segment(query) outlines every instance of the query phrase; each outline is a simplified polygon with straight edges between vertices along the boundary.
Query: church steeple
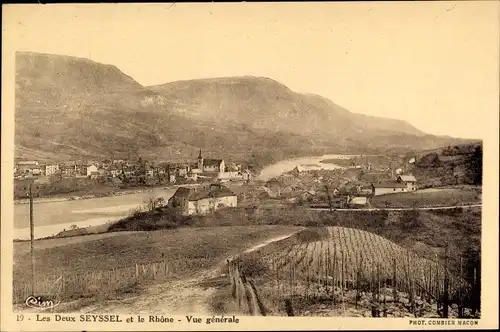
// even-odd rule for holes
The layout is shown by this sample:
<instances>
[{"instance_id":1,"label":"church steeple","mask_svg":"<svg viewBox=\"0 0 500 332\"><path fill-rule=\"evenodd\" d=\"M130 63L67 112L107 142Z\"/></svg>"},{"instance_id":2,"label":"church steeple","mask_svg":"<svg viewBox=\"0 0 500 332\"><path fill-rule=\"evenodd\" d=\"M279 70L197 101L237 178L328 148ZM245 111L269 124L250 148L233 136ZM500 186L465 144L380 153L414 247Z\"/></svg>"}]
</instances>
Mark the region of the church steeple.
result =
<instances>
[{"instance_id":1,"label":"church steeple","mask_svg":"<svg viewBox=\"0 0 500 332\"><path fill-rule=\"evenodd\" d=\"M202 173L204 169L203 167L203 163L204 165L202 154L201 149L199 150L198 163L198 169L202 171Z\"/></svg>"}]
</instances>

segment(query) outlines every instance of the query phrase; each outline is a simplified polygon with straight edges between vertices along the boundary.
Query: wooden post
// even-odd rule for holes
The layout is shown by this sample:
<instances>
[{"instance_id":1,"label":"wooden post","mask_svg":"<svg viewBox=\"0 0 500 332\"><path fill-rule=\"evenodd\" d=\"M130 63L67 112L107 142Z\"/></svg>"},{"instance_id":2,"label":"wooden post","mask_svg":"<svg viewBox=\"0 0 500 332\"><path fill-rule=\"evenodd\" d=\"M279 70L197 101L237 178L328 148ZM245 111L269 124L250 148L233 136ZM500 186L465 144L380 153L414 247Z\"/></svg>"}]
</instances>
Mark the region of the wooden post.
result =
<instances>
[{"instance_id":1,"label":"wooden post","mask_svg":"<svg viewBox=\"0 0 500 332\"><path fill-rule=\"evenodd\" d=\"M287 278L289 281L289 294L292 295L293 295L293 278L292 265L290 257L288 257L289 261L289 266L290 270L289 271L290 273L288 278ZM291 304L293 308L293 296L290 296L292 301Z\"/></svg>"},{"instance_id":2,"label":"wooden post","mask_svg":"<svg viewBox=\"0 0 500 332\"><path fill-rule=\"evenodd\" d=\"M334 242L333 264L333 286L332 297L332 301L335 301L335 287L337 287L337 268L336 249L336 245Z\"/></svg>"},{"instance_id":3,"label":"wooden post","mask_svg":"<svg viewBox=\"0 0 500 332\"><path fill-rule=\"evenodd\" d=\"M374 262L372 259L371 270L370 287L372 295L371 305L372 317L377 317L376 303L375 296L375 271Z\"/></svg>"},{"instance_id":4,"label":"wooden post","mask_svg":"<svg viewBox=\"0 0 500 332\"><path fill-rule=\"evenodd\" d=\"M306 270L307 276L307 283L305 292L305 296L307 300L309 299L309 295L310 281L310 270L309 261L307 260L305 265L307 272ZM307 259L307 256L306 257Z\"/></svg>"},{"instance_id":5,"label":"wooden post","mask_svg":"<svg viewBox=\"0 0 500 332\"><path fill-rule=\"evenodd\" d=\"M357 270L356 277L356 300L355 307L358 308L359 295L360 291L359 292L360 284L360 279L361 275L360 274L361 272L362 256L360 251L360 258Z\"/></svg>"},{"instance_id":6,"label":"wooden post","mask_svg":"<svg viewBox=\"0 0 500 332\"><path fill-rule=\"evenodd\" d=\"M476 266L473 270L473 290L472 297L473 295L472 303L473 301L472 308L472 314L475 315L478 309L476 300L477 298L477 294L478 290L476 278L477 278L477 270Z\"/></svg>"},{"instance_id":7,"label":"wooden post","mask_svg":"<svg viewBox=\"0 0 500 332\"><path fill-rule=\"evenodd\" d=\"M387 317L387 311L386 296L384 292L383 299L383 317ZM387 288L386 279L387 278L384 278L384 290L385 292Z\"/></svg>"},{"instance_id":8,"label":"wooden post","mask_svg":"<svg viewBox=\"0 0 500 332\"><path fill-rule=\"evenodd\" d=\"M380 277L380 266L378 263L376 267L377 277L377 303L379 308L380 300L380 295L381 297L380 290L381 286ZM380 315L378 312L378 317L380 317Z\"/></svg>"},{"instance_id":9,"label":"wooden post","mask_svg":"<svg viewBox=\"0 0 500 332\"><path fill-rule=\"evenodd\" d=\"M394 258L393 261L393 268L392 283L392 287L394 302L397 302L398 300L397 285L396 281L397 277L397 267L396 258Z\"/></svg>"},{"instance_id":10,"label":"wooden post","mask_svg":"<svg viewBox=\"0 0 500 332\"><path fill-rule=\"evenodd\" d=\"M66 291L65 282L64 274L62 272L61 275L61 298L66 299L66 296L65 291Z\"/></svg>"},{"instance_id":11,"label":"wooden post","mask_svg":"<svg viewBox=\"0 0 500 332\"><path fill-rule=\"evenodd\" d=\"M433 282L432 265L429 265L429 269L428 284L428 289L430 294L433 294L433 289L434 285ZM429 294L428 297L428 302L430 303L431 296Z\"/></svg>"},{"instance_id":12,"label":"wooden post","mask_svg":"<svg viewBox=\"0 0 500 332\"><path fill-rule=\"evenodd\" d=\"M280 298L280 277L279 273L280 265L279 263L276 269L277 286L277 291L278 301Z\"/></svg>"},{"instance_id":13,"label":"wooden post","mask_svg":"<svg viewBox=\"0 0 500 332\"><path fill-rule=\"evenodd\" d=\"M291 299L285 299L285 309L286 311L288 316L294 316L293 307L293 303L289 300Z\"/></svg>"},{"instance_id":14,"label":"wooden post","mask_svg":"<svg viewBox=\"0 0 500 332\"><path fill-rule=\"evenodd\" d=\"M448 318L449 295L449 284L448 263L448 245L445 250L445 266L444 286L444 290L443 311L443 316L444 318Z\"/></svg>"},{"instance_id":15,"label":"wooden post","mask_svg":"<svg viewBox=\"0 0 500 332\"><path fill-rule=\"evenodd\" d=\"M415 281L415 276L413 275L411 275L411 280L410 278L411 284L412 300L413 300L412 304L412 308L414 316L417 317L418 317L418 315L416 309L416 298Z\"/></svg>"},{"instance_id":16,"label":"wooden post","mask_svg":"<svg viewBox=\"0 0 500 332\"><path fill-rule=\"evenodd\" d=\"M292 273L292 302L295 295L295 262L293 258L292 261L291 265Z\"/></svg>"},{"instance_id":17,"label":"wooden post","mask_svg":"<svg viewBox=\"0 0 500 332\"><path fill-rule=\"evenodd\" d=\"M436 302L437 314L439 314L439 307L441 303L441 294L440 289L439 272L439 265L436 265L436 297L437 301Z\"/></svg>"},{"instance_id":18,"label":"wooden post","mask_svg":"<svg viewBox=\"0 0 500 332\"><path fill-rule=\"evenodd\" d=\"M327 245L328 244L326 253L325 258L325 270L326 274L325 281L325 286L327 294L328 295L329 290L328 286L329 268L329 253L330 255L329 249L329 245L327 241Z\"/></svg>"},{"instance_id":19,"label":"wooden post","mask_svg":"<svg viewBox=\"0 0 500 332\"><path fill-rule=\"evenodd\" d=\"M342 297L343 295L343 294L345 286L345 264L344 257L344 253L342 250L341 255L341 285Z\"/></svg>"},{"instance_id":20,"label":"wooden post","mask_svg":"<svg viewBox=\"0 0 500 332\"><path fill-rule=\"evenodd\" d=\"M458 289L458 298L459 302L458 307L458 316L459 318L463 318L463 304L462 297L461 282L459 282ZM463 260L461 256L460 259L460 278L459 280L461 281L463 277Z\"/></svg>"},{"instance_id":21,"label":"wooden post","mask_svg":"<svg viewBox=\"0 0 500 332\"><path fill-rule=\"evenodd\" d=\"M31 259L32 281L32 286L31 290L32 292L31 296L36 296L35 291L35 265L34 244L34 223L33 206L33 202L32 183L30 183L29 188L29 199L30 221L30 239Z\"/></svg>"},{"instance_id":22,"label":"wooden post","mask_svg":"<svg viewBox=\"0 0 500 332\"><path fill-rule=\"evenodd\" d=\"M237 302L238 308L241 308L241 304L240 285L240 276L236 261L232 261L232 266L234 281L235 286L234 291L234 296Z\"/></svg>"},{"instance_id":23,"label":"wooden post","mask_svg":"<svg viewBox=\"0 0 500 332\"><path fill-rule=\"evenodd\" d=\"M412 312L416 317L415 302L415 296L413 286L413 277L411 268L410 253L411 252L407 251L407 262L408 266L407 271L407 284L410 298L411 310L412 308Z\"/></svg>"}]
</instances>

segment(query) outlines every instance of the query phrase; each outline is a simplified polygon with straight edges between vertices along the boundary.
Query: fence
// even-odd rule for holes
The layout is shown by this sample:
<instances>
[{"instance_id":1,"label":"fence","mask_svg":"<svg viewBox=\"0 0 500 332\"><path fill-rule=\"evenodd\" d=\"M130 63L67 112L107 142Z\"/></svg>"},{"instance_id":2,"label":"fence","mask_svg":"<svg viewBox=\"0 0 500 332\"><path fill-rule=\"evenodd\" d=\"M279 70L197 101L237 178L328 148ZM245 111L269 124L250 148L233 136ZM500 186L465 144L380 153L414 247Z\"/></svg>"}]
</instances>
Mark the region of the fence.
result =
<instances>
[{"instance_id":1,"label":"fence","mask_svg":"<svg viewBox=\"0 0 500 332\"><path fill-rule=\"evenodd\" d=\"M294 315L294 301L309 303L328 300L334 303L340 303L344 306L344 301L351 301L357 308L361 301L362 295L371 297L368 302L372 309L372 317L387 316L387 306L389 302L400 304L416 317L421 316L424 302L436 304L437 314L442 317L448 317L448 309L453 304L457 304L460 317L465 307L477 310L470 301L477 286L477 279L471 285L461 277L456 275L449 270L447 261L444 265L416 256L408 251L395 252L391 247L380 248L381 243L360 243L360 250L352 251L346 246L334 242L331 236L327 241L305 242L284 248L275 253L264 254L256 252L229 263L229 274L234 297L238 302L239 306L251 314L255 314L256 308L254 301L240 302L246 297L258 297L257 292L248 291L245 283L254 283L240 272L251 257L261 259L268 268L265 274L266 294L270 294L277 304L289 315ZM362 254L372 250L375 254ZM347 291L352 295L349 299ZM356 245L350 244L351 249Z\"/></svg>"},{"instance_id":2,"label":"fence","mask_svg":"<svg viewBox=\"0 0 500 332\"><path fill-rule=\"evenodd\" d=\"M208 260L203 258L188 260L159 261L132 265L120 268L116 268L108 270L101 270L70 274L66 273L55 274L35 281L35 294L33 294L31 287L31 279L27 280L15 279L13 289L13 299L14 303L23 303L30 295L50 297L52 300L67 301L82 298L108 294L114 292L120 292L124 293L132 291L135 286L140 283L145 281L160 280L166 280L187 271L192 271L207 265Z\"/></svg>"},{"instance_id":3,"label":"fence","mask_svg":"<svg viewBox=\"0 0 500 332\"><path fill-rule=\"evenodd\" d=\"M266 316L266 311L258 295L257 288L252 280L240 272L241 270L241 260L237 258L233 260L228 260L228 275L230 280L232 297L240 310L253 316Z\"/></svg>"}]
</instances>

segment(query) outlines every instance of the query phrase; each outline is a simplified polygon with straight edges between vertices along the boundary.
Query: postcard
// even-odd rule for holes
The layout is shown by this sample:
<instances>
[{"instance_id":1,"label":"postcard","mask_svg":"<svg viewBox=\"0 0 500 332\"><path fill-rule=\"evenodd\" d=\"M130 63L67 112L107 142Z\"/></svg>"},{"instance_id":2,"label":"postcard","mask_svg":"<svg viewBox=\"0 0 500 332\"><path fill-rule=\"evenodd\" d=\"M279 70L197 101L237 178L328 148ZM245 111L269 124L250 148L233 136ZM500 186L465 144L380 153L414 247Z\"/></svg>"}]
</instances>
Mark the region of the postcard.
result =
<instances>
[{"instance_id":1,"label":"postcard","mask_svg":"<svg viewBox=\"0 0 500 332\"><path fill-rule=\"evenodd\" d=\"M269 330L498 329L498 265L499 3L493 1L399 2L93 4L3 5L2 88L1 331Z\"/></svg>"}]
</instances>

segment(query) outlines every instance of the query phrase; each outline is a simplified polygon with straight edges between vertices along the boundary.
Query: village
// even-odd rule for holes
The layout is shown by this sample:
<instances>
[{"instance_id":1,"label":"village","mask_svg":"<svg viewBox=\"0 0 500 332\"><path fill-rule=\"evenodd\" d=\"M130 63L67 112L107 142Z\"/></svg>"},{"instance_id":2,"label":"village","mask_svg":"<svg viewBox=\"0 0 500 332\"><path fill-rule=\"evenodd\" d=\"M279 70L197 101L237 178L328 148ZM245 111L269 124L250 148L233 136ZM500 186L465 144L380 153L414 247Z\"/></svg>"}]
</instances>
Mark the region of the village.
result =
<instances>
[{"instance_id":1,"label":"village","mask_svg":"<svg viewBox=\"0 0 500 332\"><path fill-rule=\"evenodd\" d=\"M156 163L140 158L133 160L90 160L55 163L42 163L36 160L21 160L16 162L14 169L15 186L14 191L15 198L27 197L29 188L27 184L36 180L39 190L45 185L54 187L66 180L76 184L89 187L93 184L97 183L119 188L129 188L145 186L155 186L178 184L192 184L208 182L249 181L252 174L240 164L232 162L227 162L223 159L203 158L201 148L196 160L176 160Z\"/></svg>"},{"instance_id":2,"label":"village","mask_svg":"<svg viewBox=\"0 0 500 332\"><path fill-rule=\"evenodd\" d=\"M471 145L457 147L446 147L441 150L422 153L409 153L401 155L341 156L336 159L322 160L323 165L330 163L339 166L334 169L327 169L319 165L298 164L291 170L266 181L254 178L250 182L250 177L244 182L223 184L219 181L210 185L199 188L179 188L169 202L169 206L182 207L182 215L202 214L224 207L255 207L299 206L311 208L342 209L397 208L433 207L473 205L480 201L481 193L480 187L476 186L477 180L466 167L468 158L474 156L477 146Z\"/></svg>"},{"instance_id":3,"label":"village","mask_svg":"<svg viewBox=\"0 0 500 332\"><path fill-rule=\"evenodd\" d=\"M222 208L235 207L270 207L288 205L330 209L348 209L382 207L391 207L394 203L390 196L404 201L409 196L413 206L425 203L426 196L437 196L440 191L445 195L441 197L431 197L442 201L446 195L454 197L464 191L441 189L446 184L456 184L463 183L463 172L459 163L452 164L450 169L438 173L446 179L436 183L435 179L426 176L429 171L424 172L416 164L423 165L435 172L440 163L450 163L450 155L460 157L462 153L451 153L446 148L438 158L430 158L428 154L385 155L340 157L321 161L322 165L335 164L335 169L326 169L319 165L297 164L293 169L278 176L265 180L257 178L250 170L239 164L221 159L204 158L201 148L195 160L174 161L155 163L139 158L133 161L127 160L113 160L93 161L53 164L42 164L36 161L18 161L15 170L15 197L27 197L29 188L26 182L36 180L38 192L42 192L47 187L54 187L66 180L73 180L72 184L83 182L89 186L98 184L118 188L133 188L148 186L173 186L178 188L172 197L161 198L165 207L175 208L183 215L195 215L206 214ZM420 196L406 195L419 192ZM464 201L453 201L454 205ZM467 192L466 197L473 195ZM463 153L471 154L468 150Z\"/></svg>"},{"instance_id":4,"label":"village","mask_svg":"<svg viewBox=\"0 0 500 332\"><path fill-rule=\"evenodd\" d=\"M203 214L226 207L267 205L272 206L283 204L306 205L310 207L345 208L367 207L374 196L389 194L413 192L417 191L417 179L412 175L402 174L403 169L399 167L393 177L384 173L370 173L372 165L368 163L367 167L356 165L335 170L308 170L299 165L289 172L265 182L254 180L252 184L228 186L218 183L199 188L179 187L168 203L169 207L180 208L183 215ZM365 175L369 176L375 174L387 181L379 182L370 182L363 179Z\"/></svg>"},{"instance_id":5,"label":"village","mask_svg":"<svg viewBox=\"0 0 500 332\"><path fill-rule=\"evenodd\" d=\"M20 160L16 162L14 169L14 179L36 178L45 176L60 175L64 177L85 178L89 178L94 179L105 178L135 177L144 176L151 178L160 176L168 178L168 182L174 183L178 180L183 179L188 179L196 181L200 178L211 178L215 172L222 179L246 179L247 171L242 171L242 166L238 164L232 163L226 165L224 159L215 159L203 158L201 148L198 157L196 161L180 161L156 163L145 160L140 157L134 160L126 160L122 159L112 160L107 159L99 161L91 160L54 163L41 163L36 160Z\"/></svg>"}]
</instances>

